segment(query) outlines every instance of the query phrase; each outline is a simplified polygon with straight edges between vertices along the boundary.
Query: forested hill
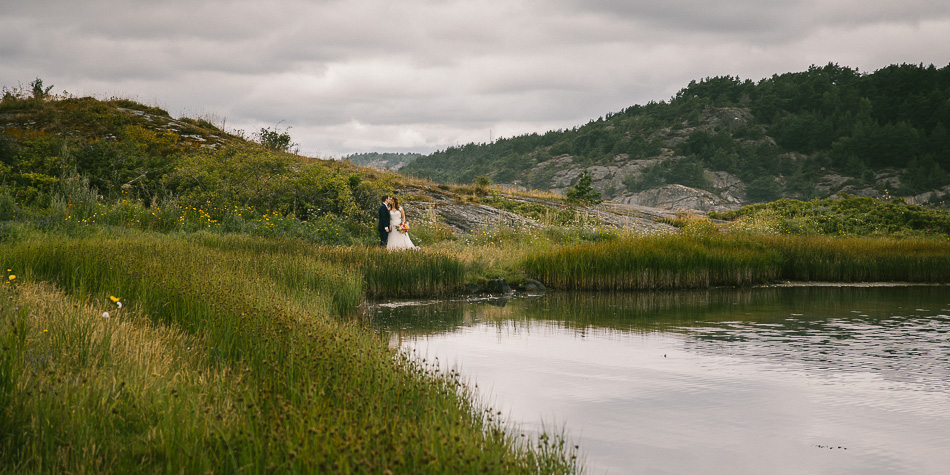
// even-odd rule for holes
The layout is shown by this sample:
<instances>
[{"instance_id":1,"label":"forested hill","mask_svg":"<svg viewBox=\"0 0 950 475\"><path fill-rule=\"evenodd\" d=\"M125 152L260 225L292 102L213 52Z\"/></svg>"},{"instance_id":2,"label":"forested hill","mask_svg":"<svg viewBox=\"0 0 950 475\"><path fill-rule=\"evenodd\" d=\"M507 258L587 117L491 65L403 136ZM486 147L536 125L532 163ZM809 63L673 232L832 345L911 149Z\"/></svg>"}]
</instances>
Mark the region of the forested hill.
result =
<instances>
[{"instance_id":1,"label":"forested hill","mask_svg":"<svg viewBox=\"0 0 950 475\"><path fill-rule=\"evenodd\" d=\"M609 198L634 202L645 193L674 183L706 191L718 198L735 202L768 201L782 196L812 198L842 191L868 195L915 195L938 190L925 196L939 198L950 182L950 66L894 65L869 73L832 64L799 72L776 75L757 82L726 76L691 82L668 101L633 106L574 128L500 139L490 144L468 144L423 156L402 168L403 173L444 182L469 183L477 176L487 176L496 183L511 183L539 189L563 189L573 184L582 170L591 170L595 186Z\"/></svg>"}]
</instances>

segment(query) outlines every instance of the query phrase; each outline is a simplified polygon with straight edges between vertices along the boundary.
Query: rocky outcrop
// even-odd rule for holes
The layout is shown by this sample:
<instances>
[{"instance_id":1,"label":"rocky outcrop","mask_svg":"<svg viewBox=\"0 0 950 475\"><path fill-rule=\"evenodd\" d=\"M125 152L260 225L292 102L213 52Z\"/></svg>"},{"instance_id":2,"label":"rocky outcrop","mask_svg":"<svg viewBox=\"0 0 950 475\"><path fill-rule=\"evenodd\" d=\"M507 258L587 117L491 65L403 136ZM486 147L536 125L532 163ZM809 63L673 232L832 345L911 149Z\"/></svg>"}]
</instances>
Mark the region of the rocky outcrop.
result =
<instances>
[{"instance_id":1,"label":"rocky outcrop","mask_svg":"<svg viewBox=\"0 0 950 475\"><path fill-rule=\"evenodd\" d=\"M480 204L434 203L419 203L413 206L409 206L407 212L409 220L422 218L425 213L434 213L440 221L457 233L468 233L478 229L485 229L500 226L522 227L529 226L537 226L536 222L517 214Z\"/></svg>"},{"instance_id":2,"label":"rocky outcrop","mask_svg":"<svg viewBox=\"0 0 950 475\"><path fill-rule=\"evenodd\" d=\"M219 148L226 143L226 139L218 135L207 133L207 130L195 126L169 117L138 110L120 107L116 107L117 110L144 121L148 126L154 129L172 132L180 136L183 144L215 149Z\"/></svg>"},{"instance_id":3,"label":"rocky outcrop","mask_svg":"<svg viewBox=\"0 0 950 475\"><path fill-rule=\"evenodd\" d=\"M510 227L538 227L542 224L524 216L483 204L458 202L445 195L434 192L427 193L424 202L418 190L400 190L397 195L418 197L404 200L408 220L436 220L444 224L456 234L462 234L501 226ZM540 204L554 210L561 209L570 209L581 215L585 215L598 224L624 230L647 234L678 232L677 228L656 220L675 217L674 211L631 204L608 201L595 206L574 206L561 201L517 195L502 195L503 199L516 202Z\"/></svg>"},{"instance_id":4,"label":"rocky outcrop","mask_svg":"<svg viewBox=\"0 0 950 475\"><path fill-rule=\"evenodd\" d=\"M940 189L905 198L905 202L911 204L916 204L920 205L928 203L935 203L945 205L950 201L950 184Z\"/></svg>"},{"instance_id":5,"label":"rocky outcrop","mask_svg":"<svg viewBox=\"0 0 950 475\"><path fill-rule=\"evenodd\" d=\"M626 203L610 202L605 202L594 207L582 208L584 213L606 225L619 229L633 231L644 234L653 234L678 232L677 228L664 223L655 221L656 219L665 218L669 219L675 217L675 213L668 210Z\"/></svg>"},{"instance_id":6,"label":"rocky outcrop","mask_svg":"<svg viewBox=\"0 0 950 475\"><path fill-rule=\"evenodd\" d=\"M627 195L614 201L621 203L672 210L683 211L693 210L706 212L711 211L722 211L740 208L740 202L727 200L708 191L688 187L681 185L668 185L663 187Z\"/></svg>"},{"instance_id":7,"label":"rocky outcrop","mask_svg":"<svg viewBox=\"0 0 950 475\"><path fill-rule=\"evenodd\" d=\"M709 180L710 186L726 203L738 205L744 203L746 196L746 186L744 182L736 176L724 171L712 171L706 173L706 178Z\"/></svg>"}]
</instances>

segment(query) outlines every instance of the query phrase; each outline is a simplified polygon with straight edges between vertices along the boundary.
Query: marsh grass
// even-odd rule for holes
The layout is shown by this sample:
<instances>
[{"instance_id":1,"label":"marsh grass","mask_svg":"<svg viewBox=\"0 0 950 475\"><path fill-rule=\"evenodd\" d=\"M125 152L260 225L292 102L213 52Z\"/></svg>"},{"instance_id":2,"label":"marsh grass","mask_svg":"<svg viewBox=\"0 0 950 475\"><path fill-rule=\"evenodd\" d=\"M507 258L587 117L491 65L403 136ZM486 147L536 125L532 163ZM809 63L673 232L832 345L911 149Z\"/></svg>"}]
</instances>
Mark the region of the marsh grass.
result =
<instances>
[{"instance_id":1,"label":"marsh grass","mask_svg":"<svg viewBox=\"0 0 950 475\"><path fill-rule=\"evenodd\" d=\"M166 466L192 472L230 465L228 444L238 439L242 425L236 405L257 395L242 392L243 374L239 365L224 367L210 364L206 341L172 327L153 324L129 311L117 311L111 303L77 302L47 283L24 284L16 291L0 291L6 302L0 311L3 318L0 333L4 348L1 371L3 412L0 416L4 436L0 441L0 451L5 469L15 472L65 472L90 473L122 471L123 467L159 472ZM112 318L101 317L104 307L112 311Z\"/></svg>"},{"instance_id":2,"label":"marsh grass","mask_svg":"<svg viewBox=\"0 0 950 475\"><path fill-rule=\"evenodd\" d=\"M802 281L829 281L852 282L883 281L926 282L950 282L950 242L933 239L896 239L857 237L839 238L824 236L762 236L754 239L782 256L780 279Z\"/></svg>"},{"instance_id":3,"label":"marsh grass","mask_svg":"<svg viewBox=\"0 0 950 475\"><path fill-rule=\"evenodd\" d=\"M264 258L269 256L278 259L314 259L331 265L335 269L344 270L360 278L362 295L369 299L427 297L436 297L458 293L464 284L466 272L464 263L444 249L423 248L418 250L392 252L378 246L334 246L314 245L291 239L273 239L263 240L246 236L232 235L218 235L209 233L194 236L203 245L218 249L240 249Z\"/></svg>"},{"instance_id":4,"label":"marsh grass","mask_svg":"<svg viewBox=\"0 0 950 475\"><path fill-rule=\"evenodd\" d=\"M648 290L682 288L696 288L723 285L748 285L776 279L778 264L777 257L753 242L733 242L727 239L715 238L698 239L685 236L663 236L638 238L591 244L576 245L530 255L522 262L526 272L552 287L559 289L588 290Z\"/></svg>"},{"instance_id":5,"label":"marsh grass","mask_svg":"<svg viewBox=\"0 0 950 475\"><path fill-rule=\"evenodd\" d=\"M242 238L228 241L216 236L181 239L146 234L112 238L69 239L49 237L0 247L1 262L18 273L17 284L4 286L0 335L4 345L0 386L5 409L0 416L0 460L14 471L116 472L145 471L187 472L224 471L338 472L559 473L579 470L571 450L546 434L536 445L516 439L495 412L474 402L478 399L455 372L444 373L409 355L391 351L385 342L339 315L357 303L367 270L349 262L358 259L378 260L394 266L412 266L413 258L428 262L418 268L431 270L448 257L439 254L387 253L376 250L290 249L287 243ZM121 297L122 308L113 305L108 296ZM382 288L386 277L370 274ZM103 309L112 309L111 319L102 318Z\"/></svg>"},{"instance_id":6,"label":"marsh grass","mask_svg":"<svg viewBox=\"0 0 950 475\"><path fill-rule=\"evenodd\" d=\"M877 281L950 282L950 243L934 240L867 238L838 238L823 236L751 236L735 234L715 234L701 227L699 232L674 236L630 238L601 243L583 244L543 250L526 255L521 263L527 274L557 289L614 291L619 290L698 288L717 286L744 286L784 280L853 282Z\"/></svg>"}]
</instances>

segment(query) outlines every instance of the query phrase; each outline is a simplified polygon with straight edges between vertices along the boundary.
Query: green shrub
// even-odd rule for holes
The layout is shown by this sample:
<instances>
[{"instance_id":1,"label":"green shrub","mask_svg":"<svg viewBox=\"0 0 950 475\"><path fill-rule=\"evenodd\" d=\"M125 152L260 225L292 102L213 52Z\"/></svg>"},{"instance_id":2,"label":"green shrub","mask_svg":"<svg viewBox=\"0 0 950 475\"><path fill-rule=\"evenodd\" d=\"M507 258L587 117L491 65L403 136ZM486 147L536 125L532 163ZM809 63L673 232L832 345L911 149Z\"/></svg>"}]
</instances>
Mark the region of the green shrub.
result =
<instances>
[{"instance_id":1,"label":"green shrub","mask_svg":"<svg viewBox=\"0 0 950 475\"><path fill-rule=\"evenodd\" d=\"M721 213L710 213L709 217L733 221L739 228L750 227L785 234L820 234L844 236L939 236L950 237L950 211L934 209L916 205L909 205L899 200L881 200L865 197L847 197L829 198L804 202L796 200L784 199L769 203L748 206L732 211Z\"/></svg>"},{"instance_id":2,"label":"green shrub","mask_svg":"<svg viewBox=\"0 0 950 475\"><path fill-rule=\"evenodd\" d=\"M0 187L0 221L8 221L16 218L19 210L15 198L7 187Z\"/></svg>"},{"instance_id":3,"label":"green shrub","mask_svg":"<svg viewBox=\"0 0 950 475\"><path fill-rule=\"evenodd\" d=\"M23 228L21 224L9 221L0 221L0 243L13 243L19 241L22 237L24 233Z\"/></svg>"}]
</instances>

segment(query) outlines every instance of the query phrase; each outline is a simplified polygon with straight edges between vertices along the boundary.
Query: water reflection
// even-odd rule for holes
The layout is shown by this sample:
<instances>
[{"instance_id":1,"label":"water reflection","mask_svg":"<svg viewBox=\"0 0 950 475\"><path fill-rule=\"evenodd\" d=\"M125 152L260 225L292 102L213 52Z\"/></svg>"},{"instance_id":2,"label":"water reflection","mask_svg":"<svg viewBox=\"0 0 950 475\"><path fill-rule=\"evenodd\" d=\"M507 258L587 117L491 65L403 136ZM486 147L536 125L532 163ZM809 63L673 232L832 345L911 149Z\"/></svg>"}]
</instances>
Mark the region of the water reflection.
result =
<instances>
[{"instance_id":1,"label":"water reflection","mask_svg":"<svg viewBox=\"0 0 950 475\"><path fill-rule=\"evenodd\" d=\"M374 307L367 318L396 345L415 348L456 364L509 408L512 418L528 425L561 422L581 441L593 473L630 473L804 473L827 472L868 473L940 473L950 461L945 449L950 443L950 290L942 287L823 287L728 289L681 292L606 294L555 293L543 297L487 302L456 301Z\"/></svg>"}]
</instances>

